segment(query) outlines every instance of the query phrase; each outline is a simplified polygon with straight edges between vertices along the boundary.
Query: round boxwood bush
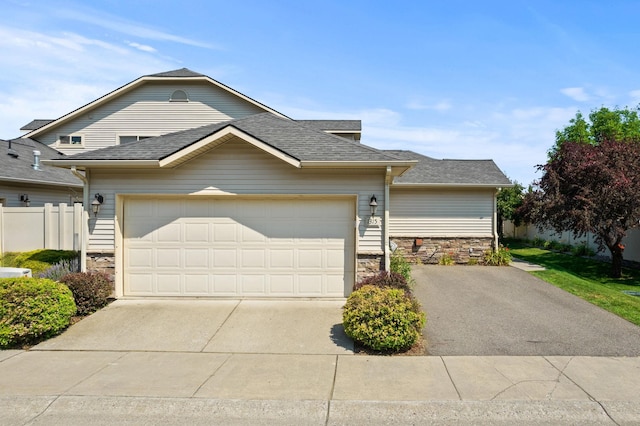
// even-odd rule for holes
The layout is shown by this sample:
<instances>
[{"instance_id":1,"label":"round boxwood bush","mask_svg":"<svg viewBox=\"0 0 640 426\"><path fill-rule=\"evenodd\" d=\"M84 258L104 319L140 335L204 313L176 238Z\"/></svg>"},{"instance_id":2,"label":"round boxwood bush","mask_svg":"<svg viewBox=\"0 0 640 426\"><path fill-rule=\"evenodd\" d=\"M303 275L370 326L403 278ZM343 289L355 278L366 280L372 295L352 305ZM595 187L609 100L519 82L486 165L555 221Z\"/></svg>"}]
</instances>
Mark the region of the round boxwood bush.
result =
<instances>
[{"instance_id":1,"label":"round boxwood bush","mask_svg":"<svg viewBox=\"0 0 640 426\"><path fill-rule=\"evenodd\" d=\"M0 347L15 347L20 345L34 343L60 333L70 324L71 317L75 314L76 308L71 291L64 285L48 279L38 278L5 278L0 280Z\"/></svg>"},{"instance_id":2,"label":"round boxwood bush","mask_svg":"<svg viewBox=\"0 0 640 426\"><path fill-rule=\"evenodd\" d=\"M108 300L113 291L113 286L108 275L101 272L81 272L77 273L71 273L64 276L59 281L67 285L73 294L77 308L78 315L88 315L105 306L108 304Z\"/></svg>"},{"instance_id":3,"label":"round boxwood bush","mask_svg":"<svg viewBox=\"0 0 640 426\"><path fill-rule=\"evenodd\" d=\"M351 294L347 300L343 313L343 326L347 335L359 343L367 347L378 351L395 352L411 348L419 339L426 320L419 303L416 299L406 294L402 289L392 288L383 288L371 285L365 285Z\"/></svg>"}]
</instances>

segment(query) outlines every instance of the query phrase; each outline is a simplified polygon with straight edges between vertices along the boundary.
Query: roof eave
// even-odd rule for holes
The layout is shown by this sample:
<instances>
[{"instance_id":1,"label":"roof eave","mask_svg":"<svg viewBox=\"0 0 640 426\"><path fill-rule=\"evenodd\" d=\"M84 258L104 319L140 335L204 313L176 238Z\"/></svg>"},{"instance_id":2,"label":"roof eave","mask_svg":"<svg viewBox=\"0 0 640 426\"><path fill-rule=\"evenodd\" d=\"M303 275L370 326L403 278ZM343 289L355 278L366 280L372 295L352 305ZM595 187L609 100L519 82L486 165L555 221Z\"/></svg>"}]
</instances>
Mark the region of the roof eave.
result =
<instances>
[{"instance_id":1,"label":"roof eave","mask_svg":"<svg viewBox=\"0 0 640 426\"><path fill-rule=\"evenodd\" d=\"M416 188L440 188L445 187L468 188L505 188L515 186L511 183L507 184L503 183L488 183L484 184L474 183L393 183L393 187Z\"/></svg>"},{"instance_id":2,"label":"roof eave","mask_svg":"<svg viewBox=\"0 0 640 426\"><path fill-rule=\"evenodd\" d=\"M40 160L43 164L55 167L65 168L76 167L80 169L84 169L88 167L94 168L107 167L159 167L159 160L117 160L113 159L107 160L85 160L57 159L55 160Z\"/></svg>"},{"instance_id":3,"label":"roof eave","mask_svg":"<svg viewBox=\"0 0 640 426\"><path fill-rule=\"evenodd\" d=\"M78 184L61 182L56 182L48 180L30 179L24 179L2 176L0 176L0 181L31 184L44 185L60 187L76 187L80 188L84 185L80 182Z\"/></svg>"}]
</instances>

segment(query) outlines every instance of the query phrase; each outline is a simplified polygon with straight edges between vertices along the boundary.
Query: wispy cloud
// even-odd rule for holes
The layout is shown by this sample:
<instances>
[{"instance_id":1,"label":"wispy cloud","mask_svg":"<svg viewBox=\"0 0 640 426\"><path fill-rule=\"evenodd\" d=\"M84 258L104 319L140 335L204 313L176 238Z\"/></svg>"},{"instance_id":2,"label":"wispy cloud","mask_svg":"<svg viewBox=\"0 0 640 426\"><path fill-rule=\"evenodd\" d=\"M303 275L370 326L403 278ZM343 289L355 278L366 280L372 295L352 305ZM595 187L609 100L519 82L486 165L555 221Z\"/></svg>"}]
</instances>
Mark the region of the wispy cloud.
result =
<instances>
[{"instance_id":1,"label":"wispy cloud","mask_svg":"<svg viewBox=\"0 0 640 426\"><path fill-rule=\"evenodd\" d=\"M55 12L58 17L94 25L123 34L149 40L166 41L210 49L219 49L220 47L213 44L192 39L158 30L141 23L128 20L108 13L91 10L86 12L81 10L59 9Z\"/></svg>"},{"instance_id":2,"label":"wispy cloud","mask_svg":"<svg viewBox=\"0 0 640 426\"><path fill-rule=\"evenodd\" d=\"M632 104L636 104L636 105L640 103L640 89L636 90L634 90L630 91L628 95L629 95Z\"/></svg>"},{"instance_id":3,"label":"wispy cloud","mask_svg":"<svg viewBox=\"0 0 640 426\"><path fill-rule=\"evenodd\" d=\"M570 87L568 88L564 88L560 90L561 93L571 98L576 101L581 102L585 102L590 100L593 98L588 94L587 94L584 88L580 87Z\"/></svg>"},{"instance_id":4,"label":"wispy cloud","mask_svg":"<svg viewBox=\"0 0 640 426\"><path fill-rule=\"evenodd\" d=\"M452 106L451 102L447 100L443 100L433 103L425 103L418 101L412 101L407 104L406 108L413 110L425 110L444 111L451 110Z\"/></svg>"},{"instance_id":5,"label":"wispy cloud","mask_svg":"<svg viewBox=\"0 0 640 426\"><path fill-rule=\"evenodd\" d=\"M156 49L150 46L141 44L134 42L128 42L128 45L142 51L153 53L157 51Z\"/></svg>"}]
</instances>

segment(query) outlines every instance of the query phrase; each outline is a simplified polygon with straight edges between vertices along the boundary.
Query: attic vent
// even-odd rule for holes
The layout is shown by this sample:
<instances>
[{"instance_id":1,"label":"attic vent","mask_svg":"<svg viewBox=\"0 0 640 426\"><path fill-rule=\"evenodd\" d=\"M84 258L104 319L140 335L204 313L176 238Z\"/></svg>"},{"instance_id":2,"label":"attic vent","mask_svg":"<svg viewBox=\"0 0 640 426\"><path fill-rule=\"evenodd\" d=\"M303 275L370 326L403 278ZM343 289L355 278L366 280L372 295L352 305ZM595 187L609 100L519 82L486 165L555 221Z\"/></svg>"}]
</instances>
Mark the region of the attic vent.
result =
<instances>
[{"instance_id":1,"label":"attic vent","mask_svg":"<svg viewBox=\"0 0 640 426\"><path fill-rule=\"evenodd\" d=\"M170 98L171 103L172 102L188 102L189 100L186 92L182 90L175 90L172 94Z\"/></svg>"}]
</instances>

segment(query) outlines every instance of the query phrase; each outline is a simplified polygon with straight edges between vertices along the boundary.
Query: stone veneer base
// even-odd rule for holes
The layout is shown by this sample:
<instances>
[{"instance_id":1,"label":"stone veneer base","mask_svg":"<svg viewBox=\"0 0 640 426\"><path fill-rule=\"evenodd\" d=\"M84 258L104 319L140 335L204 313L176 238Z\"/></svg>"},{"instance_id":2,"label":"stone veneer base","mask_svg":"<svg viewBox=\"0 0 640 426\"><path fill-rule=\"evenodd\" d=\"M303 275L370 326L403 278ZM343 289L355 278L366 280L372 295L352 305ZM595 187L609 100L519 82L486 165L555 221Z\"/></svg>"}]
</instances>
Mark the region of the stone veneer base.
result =
<instances>
[{"instance_id":1,"label":"stone veneer base","mask_svg":"<svg viewBox=\"0 0 640 426\"><path fill-rule=\"evenodd\" d=\"M437 264L443 256L450 256L457 264L482 263L484 252L493 248L493 238L489 237L442 238L426 237L392 237L391 241L398 245L398 249L410 263Z\"/></svg>"}]
</instances>

